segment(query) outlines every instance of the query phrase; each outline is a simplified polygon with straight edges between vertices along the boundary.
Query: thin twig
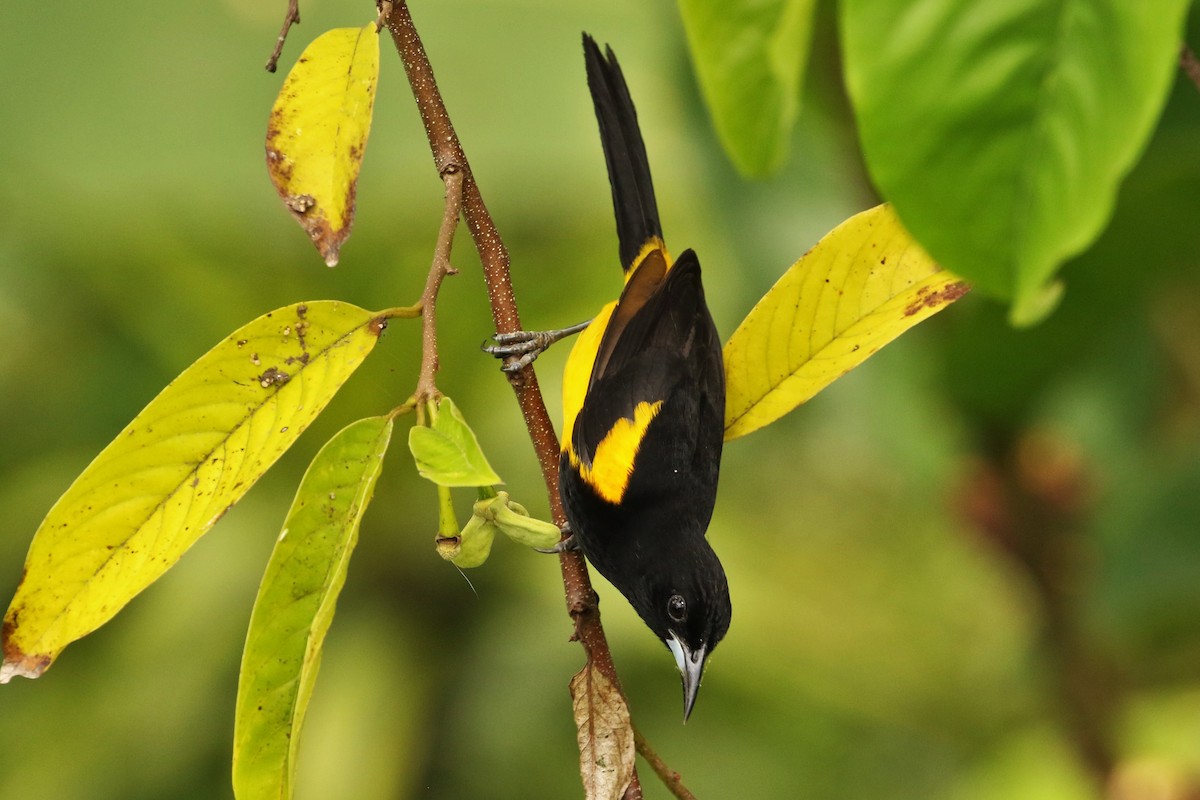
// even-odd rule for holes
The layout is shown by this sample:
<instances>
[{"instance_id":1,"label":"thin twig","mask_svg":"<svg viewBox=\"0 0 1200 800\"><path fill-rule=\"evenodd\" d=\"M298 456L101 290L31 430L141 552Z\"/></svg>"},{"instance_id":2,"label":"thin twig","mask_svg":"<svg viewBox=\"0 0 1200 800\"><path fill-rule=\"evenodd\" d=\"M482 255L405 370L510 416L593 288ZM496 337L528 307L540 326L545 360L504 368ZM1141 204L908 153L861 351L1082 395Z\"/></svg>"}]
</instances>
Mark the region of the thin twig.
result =
<instances>
[{"instance_id":1,"label":"thin twig","mask_svg":"<svg viewBox=\"0 0 1200 800\"><path fill-rule=\"evenodd\" d=\"M442 178L446 189L443 219L440 228L434 256L420 303L423 323L422 339L423 343L421 364L415 396L418 403L437 397L436 376L439 366L436 318L436 303L442 282L446 276L458 273L451 263L451 254L455 232L457 228L462 206L463 172L452 163L442 170Z\"/></svg>"},{"instance_id":2,"label":"thin twig","mask_svg":"<svg viewBox=\"0 0 1200 800\"><path fill-rule=\"evenodd\" d=\"M1200 61L1193 50L1185 43L1182 47L1180 57L1180 65L1182 69L1199 91L1200 89Z\"/></svg>"},{"instance_id":3,"label":"thin twig","mask_svg":"<svg viewBox=\"0 0 1200 800\"><path fill-rule=\"evenodd\" d=\"M282 50L291 26L300 23L299 0L289 0L288 8L275 46L272 53L265 66L266 70L272 73L276 72L278 60L281 56Z\"/></svg>"},{"instance_id":4,"label":"thin twig","mask_svg":"<svg viewBox=\"0 0 1200 800\"><path fill-rule=\"evenodd\" d=\"M671 769L650 745L635 725L633 729L636 752L645 759L652 769L672 795L680 800L696 800L695 796L684 786L680 773Z\"/></svg>"},{"instance_id":5,"label":"thin twig","mask_svg":"<svg viewBox=\"0 0 1200 800\"><path fill-rule=\"evenodd\" d=\"M1011 432L995 445L963 490L961 510L966 520L997 546L1027 577L1041 614L1041 637L1059 721L1101 796L1121 762L1114 736L1115 726L1128 702L1128 689L1119 666L1081 623L1080 588L1087 580L1088 522L1095 511L1092 487L1093 475L1071 441L1039 431Z\"/></svg>"},{"instance_id":6,"label":"thin twig","mask_svg":"<svg viewBox=\"0 0 1200 800\"><path fill-rule=\"evenodd\" d=\"M405 2L395 2L385 20L405 68L422 119L439 175L452 164L462 172L462 210L482 265L495 327L500 334L521 329L519 314L512 289L507 250L486 207L443 102L429 62ZM620 691L620 683L601 624L598 603L583 557L577 552L568 551L559 554L568 611L576 626L573 638L581 642L589 658ZM519 402L545 481L552 518L561 528L566 521L558 491L559 444L531 365L507 376ZM630 800L641 797L641 788L636 774L625 796Z\"/></svg>"},{"instance_id":7,"label":"thin twig","mask_svg":"<svg viewBox=\"0 0 1200 800\"><path fill-rule=\"evenodd\" d=\"M388 16L392 13L393 5L392 0L377 0L377 8L378 12L375 24L377 33L381 31L386 23Z\"/></svg>"}]
</instances>

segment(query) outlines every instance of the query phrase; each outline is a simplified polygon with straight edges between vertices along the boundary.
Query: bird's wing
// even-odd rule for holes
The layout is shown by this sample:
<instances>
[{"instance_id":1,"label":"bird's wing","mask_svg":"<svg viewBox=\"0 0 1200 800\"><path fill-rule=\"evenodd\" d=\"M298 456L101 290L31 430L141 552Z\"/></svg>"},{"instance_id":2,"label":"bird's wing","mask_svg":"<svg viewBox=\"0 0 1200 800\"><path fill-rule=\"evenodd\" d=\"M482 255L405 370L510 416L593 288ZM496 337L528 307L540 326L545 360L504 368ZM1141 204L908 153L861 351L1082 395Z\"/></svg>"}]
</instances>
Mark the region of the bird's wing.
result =
<instances>
[{"instance_id":1,"label":"bird's wing","mask_svg":"<svg viewBox=\"0 0 1200 800\"><path fill-rule=\"evenodd\" d=\"M695 445L701 412L710 416L719 399L698 406L704 397L723 396L719 388L722 377L719 344L704 299L698 259L687 250L648 295L635 274L613 313L600 343L586 396L569 435L572 463L578 462L585 479L608 501L618 503L626 488L637 456L652 422L659 414L688 416L694 419L670 419L670 427L682 433L670 446L682 454Z\"/></svg>"}]
</instances>

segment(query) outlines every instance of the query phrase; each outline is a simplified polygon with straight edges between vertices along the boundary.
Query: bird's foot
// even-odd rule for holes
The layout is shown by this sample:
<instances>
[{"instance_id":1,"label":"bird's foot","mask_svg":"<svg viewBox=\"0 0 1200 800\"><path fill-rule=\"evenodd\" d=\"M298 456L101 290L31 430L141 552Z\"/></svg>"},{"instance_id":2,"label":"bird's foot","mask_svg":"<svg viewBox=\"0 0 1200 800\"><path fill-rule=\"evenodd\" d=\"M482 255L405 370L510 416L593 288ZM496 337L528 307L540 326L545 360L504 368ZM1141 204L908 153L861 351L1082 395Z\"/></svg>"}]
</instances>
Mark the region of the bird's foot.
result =
<instances>
[{"instance_id":1,"label":"bird's foot","mask_svg":"<svg viewBox=\"0 0 1200 800\"><path fill-rule=\"evenodd\" d=\"M532 548L540 553L557 555L563 552L574 551L578 551L581 549L578 541L571 529L569 523L562 525L561 530L565 537L559 541L556 545L550 548Z\"/></svg>"},{"instance_id":2,"label":"bird's foot","mask_svg":"<svg viewBox=\"0 0 1200 800\"><path fill-rule=\"evenodd\" d=\"M540 355L554 343L561 339L581 331L590 324L590 320L566 328L546 331L518 331L507 333L497 333L492 338L495 344L484 344L481 349L492 356L506 360L500 369L507 373L515 373L532 363Z\"/></svg>"}]
</instances>

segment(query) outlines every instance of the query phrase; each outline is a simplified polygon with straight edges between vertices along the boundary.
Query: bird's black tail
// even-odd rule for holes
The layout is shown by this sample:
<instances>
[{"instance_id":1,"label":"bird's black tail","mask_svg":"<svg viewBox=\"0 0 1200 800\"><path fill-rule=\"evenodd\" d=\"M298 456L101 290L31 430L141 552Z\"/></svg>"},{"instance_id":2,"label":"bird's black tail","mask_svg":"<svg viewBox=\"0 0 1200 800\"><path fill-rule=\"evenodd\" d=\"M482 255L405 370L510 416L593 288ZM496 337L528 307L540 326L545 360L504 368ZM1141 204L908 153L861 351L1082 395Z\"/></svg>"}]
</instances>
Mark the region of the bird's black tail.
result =
<instances>
[{"instance_id":1,"label":"bird's black tail","mask_svg":"<svg viewBox=\"0 0 1200 800\"><path fill-rule=\"evenodd\" d=\"M619 241L620 256L623 269L628 271L645 244L654 237L661 240L662 234L651 176L644 144L638 124L636 110L618 62L611 48L603 54L593 38L584 32L583 41L588 84L597 118L611 186Z\"/></svg>"}]
</instances>

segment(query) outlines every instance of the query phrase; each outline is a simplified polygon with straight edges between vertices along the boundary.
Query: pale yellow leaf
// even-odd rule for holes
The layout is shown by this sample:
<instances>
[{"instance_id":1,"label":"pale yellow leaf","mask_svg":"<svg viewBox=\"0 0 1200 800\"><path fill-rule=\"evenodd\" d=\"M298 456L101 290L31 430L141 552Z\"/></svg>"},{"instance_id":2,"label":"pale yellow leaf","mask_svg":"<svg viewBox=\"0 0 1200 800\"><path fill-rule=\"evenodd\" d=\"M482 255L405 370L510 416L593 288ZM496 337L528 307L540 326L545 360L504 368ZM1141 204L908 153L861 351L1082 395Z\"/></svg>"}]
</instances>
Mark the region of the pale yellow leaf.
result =
<instances>
[{"instance_id":1,"label":"pale yellow leaf","mask_svg":"<svg viewBox=\"0 0 1200 800\"><path fill-rule=\"evenodd\" d=\"M882 205L858 214L842 223L795 263L757 304L726 344L724 354L727 380L725 438L731 440L769 424L806 401L909 328L965 294L969 287L958 277L940 268L905 231L889 205Z\"/></svg>"},{"instance_id":2,"label":"pale yellow leaf","mask_svg":"<svg viewBox=\"0 0 1200 800\"><path fill-rule=\"evenodd\" d=\"M581 775L587 800L620 800L632 780L635 762L635 743L628 707L622 695L607 677L590 662L570 680L574 717L576 723Z\"/></svg>"},{"instance_id":3,"label":"pale yellow leaf","mask_svg":"<svg viewBox=\"0 0 1200 800\"><path fill-rule=\"evenodd\" d=\"M374 22L363 27L334 29L318 37L304 51L286 79L270 115L266 143L267 166L272 180L286 207L307 232L330 267L336 265L341 247L351 230L355 207L356 185L370 129L379 70L379 44Z\"/></svg>"},{"instance_id":4,"label":"pale yellow leaf","mask_svg":"<svg viewBox=\"0 0 1200 800\"><path fill-rule=\"evenodd\" d=\"M3 622L1 683L16 675L38 677L66 645L99 627L176 562L188 548L216 522L294 442L369 353L392 312L377 314L343 303L320 301L284 307L254 320L225 339L172 381L91 463L52 508L35 535L26 560L24 575Z\"/></svg>"}]
</instances>

